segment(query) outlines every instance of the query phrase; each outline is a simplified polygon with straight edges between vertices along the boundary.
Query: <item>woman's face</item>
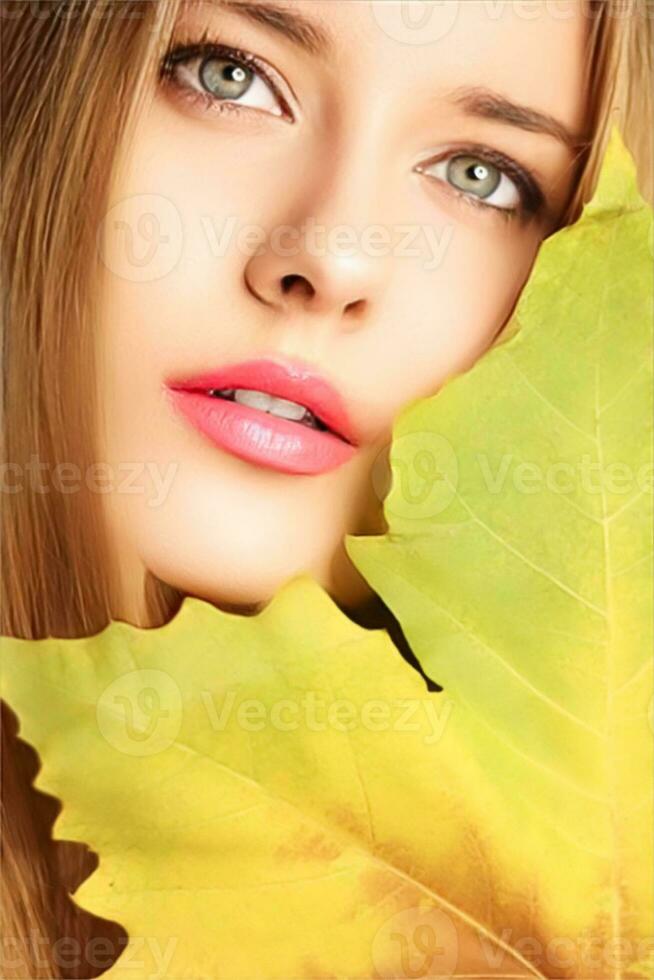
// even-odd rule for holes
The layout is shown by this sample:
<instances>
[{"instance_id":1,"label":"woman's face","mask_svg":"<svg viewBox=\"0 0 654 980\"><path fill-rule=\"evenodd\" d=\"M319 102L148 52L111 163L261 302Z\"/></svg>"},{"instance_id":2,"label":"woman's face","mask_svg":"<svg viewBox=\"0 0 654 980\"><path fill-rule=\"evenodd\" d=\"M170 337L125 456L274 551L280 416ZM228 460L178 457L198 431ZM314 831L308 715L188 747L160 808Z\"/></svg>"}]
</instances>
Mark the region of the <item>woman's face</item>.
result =
<instances>
[{"instance_id":1,"label":"woman's face","mask_svg":"<svg viewBox=\"0 0 654 980\"><path fill-rule=\"evenodd\" d=\"M173 43L187 46L170 58L153 101L143 106L133 138L125 146L101 240L105 265L101 357L102 437L115 488L103 498L128 592L136 596L145 569L185 592L227 605L266 602L291 575L309 572L346 608L370 594L343 552L344 535L383 530L381 480L396 415L409 403L437 392L447 378L473 365L503 327L530 272L538 248L564 210L574 179L575 148L565 135L583 133L586 113L582 74L588 20L580 3L523 4L487 2L403 3L392 0L250 0L231 3L207 0L184 6ZM331 430L268 413L292 408L239 393L258 389L312 408ZM222 373L254 361L272 361L278 372ZM339 397L346 420L330 413ZM217 47L192 50L208 38Z\"/></svg>"}]
</instances>

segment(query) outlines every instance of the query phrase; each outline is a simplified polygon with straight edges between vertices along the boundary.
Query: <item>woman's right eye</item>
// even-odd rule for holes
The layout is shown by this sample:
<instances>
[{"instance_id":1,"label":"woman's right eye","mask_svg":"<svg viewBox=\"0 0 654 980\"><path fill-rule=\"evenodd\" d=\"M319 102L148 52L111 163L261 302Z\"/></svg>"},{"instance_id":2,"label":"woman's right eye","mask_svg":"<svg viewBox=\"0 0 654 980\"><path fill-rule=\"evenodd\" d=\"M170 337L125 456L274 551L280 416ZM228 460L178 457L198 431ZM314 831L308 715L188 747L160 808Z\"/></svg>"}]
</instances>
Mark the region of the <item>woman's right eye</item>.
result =
<instances>
[{"instance_id":1,"label":"woman's right eye","mask_svg":"<svg viewBox=\"0 0 654 980\"><path fill-rule=\"evenodd\" d=\"M229 48L219 48L205 45L203 49L188 47L174 50L168 54L162 67L162 77L185 95L199 99L209 107L236 109L249 109L269 113L276 116L286 116L288 112L283 99L258 59L248 53Z\"/></svg>"}]
</instances>

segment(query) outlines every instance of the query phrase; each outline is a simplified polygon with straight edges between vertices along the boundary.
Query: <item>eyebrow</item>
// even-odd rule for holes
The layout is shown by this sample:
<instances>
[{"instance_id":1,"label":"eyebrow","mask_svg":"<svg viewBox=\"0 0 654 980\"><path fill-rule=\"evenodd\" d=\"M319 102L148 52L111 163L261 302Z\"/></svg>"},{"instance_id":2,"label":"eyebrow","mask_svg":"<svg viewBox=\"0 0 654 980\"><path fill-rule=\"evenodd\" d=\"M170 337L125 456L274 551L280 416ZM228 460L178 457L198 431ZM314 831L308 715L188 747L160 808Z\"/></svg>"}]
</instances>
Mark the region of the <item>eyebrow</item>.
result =
<instances>
[{"instance_id":1,"label":"eyebrow","mask_svg":"<svg viewBox=\"0 0 654 980\"><path fill-rule=\"evenodd\" d=\"M275 31L314 56L324 56L334 44L334 39L327 29L307 18L297 10L294 11L274 3L261 3L250 0L210 0L214 5L234 12L257 24L262 25Z\"/></svg>"},{"instance_id":2,"label":"eyebrow","mask_svg":"<svg viewBox=\"0 0 654 980\"><path fill-rule=\"evenodd\" d=\"M582 134L574 133L562 122L549 114L528 106L518 104L496 92L483 87L462 86L451 93L450 98L470 115L497 121L528 131L552 136L575 152L579 152L588 147L591 141ZM291 41L312 55L323 57L335 44L334 36L324 27L307 18L297 10L293 10L272 2L257 2L253 0L208 0L212 5L232 11L256 24L269 28Z\"/></svg>"},{"instance_id":3,"label":"eyebrow","mask_svg":"<svg viewBox=\"0 0 654 980\"><path fill-rule=\"evenodd\" d=\"M590 141L582 134L575 133L553 116L531 107L516 103L498 93L482 87L467 87L463 86L451 93L450 98L468 113L474 116L499 121L530 132L541 133L554 137L574 151L579 151L588 146Z\"/></svg>"}]
</instances>

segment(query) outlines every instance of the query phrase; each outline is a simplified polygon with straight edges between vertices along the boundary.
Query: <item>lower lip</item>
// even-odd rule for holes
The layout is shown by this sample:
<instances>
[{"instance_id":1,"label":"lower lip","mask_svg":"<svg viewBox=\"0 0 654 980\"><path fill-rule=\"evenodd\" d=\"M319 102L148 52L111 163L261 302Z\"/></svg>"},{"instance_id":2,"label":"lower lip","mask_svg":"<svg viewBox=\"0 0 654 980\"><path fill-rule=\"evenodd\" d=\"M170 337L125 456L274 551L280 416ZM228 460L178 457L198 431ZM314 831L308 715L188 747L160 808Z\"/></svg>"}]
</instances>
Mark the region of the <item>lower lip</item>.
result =
<instances>
[{"instance_id":1,"label":"lower lip","mask_svg":"<svg viewBox=\"0 0 654 980\"><path fill-rule=\"evenodd\" d=\"M298 475L316 475L332 471L350 460L356 452L356 448L331 433L317 430L229 400L209 396L196 391L176 390L169 389L168 392L176 408L198 431L220 448L246 461L281 472Z\"/></svg>"}]
</instances>

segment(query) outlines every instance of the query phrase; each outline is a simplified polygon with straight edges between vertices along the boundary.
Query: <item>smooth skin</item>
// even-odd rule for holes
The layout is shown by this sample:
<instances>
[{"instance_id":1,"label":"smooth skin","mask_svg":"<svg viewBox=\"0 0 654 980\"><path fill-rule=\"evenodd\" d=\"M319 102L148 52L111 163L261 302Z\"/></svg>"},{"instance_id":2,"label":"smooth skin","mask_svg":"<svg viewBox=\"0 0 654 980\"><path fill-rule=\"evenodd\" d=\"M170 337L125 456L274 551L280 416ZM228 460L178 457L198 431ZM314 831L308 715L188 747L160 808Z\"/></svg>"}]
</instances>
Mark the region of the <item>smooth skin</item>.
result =
<instances>
[{"instance_id":1,"label":"smooth skin","mask_svg":"<svg viewBox=\"0 0 654 980\"><path fill-rule=\"evenodd\" d=\"M276 6L299 15L332 39L325 52L308 51L293 38L235 8L206 0L186 5L176 33L179 41L210 39L255 54L269 69L282 101L261 75L249 80L240 67L224 82L224 65L190 58L151 93L116 173L102 251L106 269L99 335L102 455L115 479L102 500L122 569L125 598L123 617L139 623L146 569L184 592L230 607L267 602L292 575L310 573L344 609L354 609L371 595L344 552L344 535L383 532L381 474L388 455L394 419L407 404L437 392L448 378L474 365L507 322L544 238L556 228L575 180L575 147L553 133L474 113L452 94L480 86L553 118L574 134L583 134L588 119L583 77L587 17L581 3L561 4L556 18L545 7L470 1L456 5L435 3L422 26L388 15L396 0L277 0ZM322 476L294 476L253 465L216 448L175 413L164 395L164 380L258 357L298 357L316 367L339 390L364 438L353 460ZM532 174L545 195L542 209L530 212L515 176L483 158L446 168L470 144L504 155ZM258 250L226 233L230 222L263 229L269 239ZM299 230L312 223L326 232L306 247ZM326 248L326 233L340 225L346 237ZM371 242L363 233L380 226L391 236ZM226 108L226 97L237 92L238 110ZM208 78L215 102L200 94ZM407 252L406 227L415 234Z\"/></svg>"}]
</instances>

